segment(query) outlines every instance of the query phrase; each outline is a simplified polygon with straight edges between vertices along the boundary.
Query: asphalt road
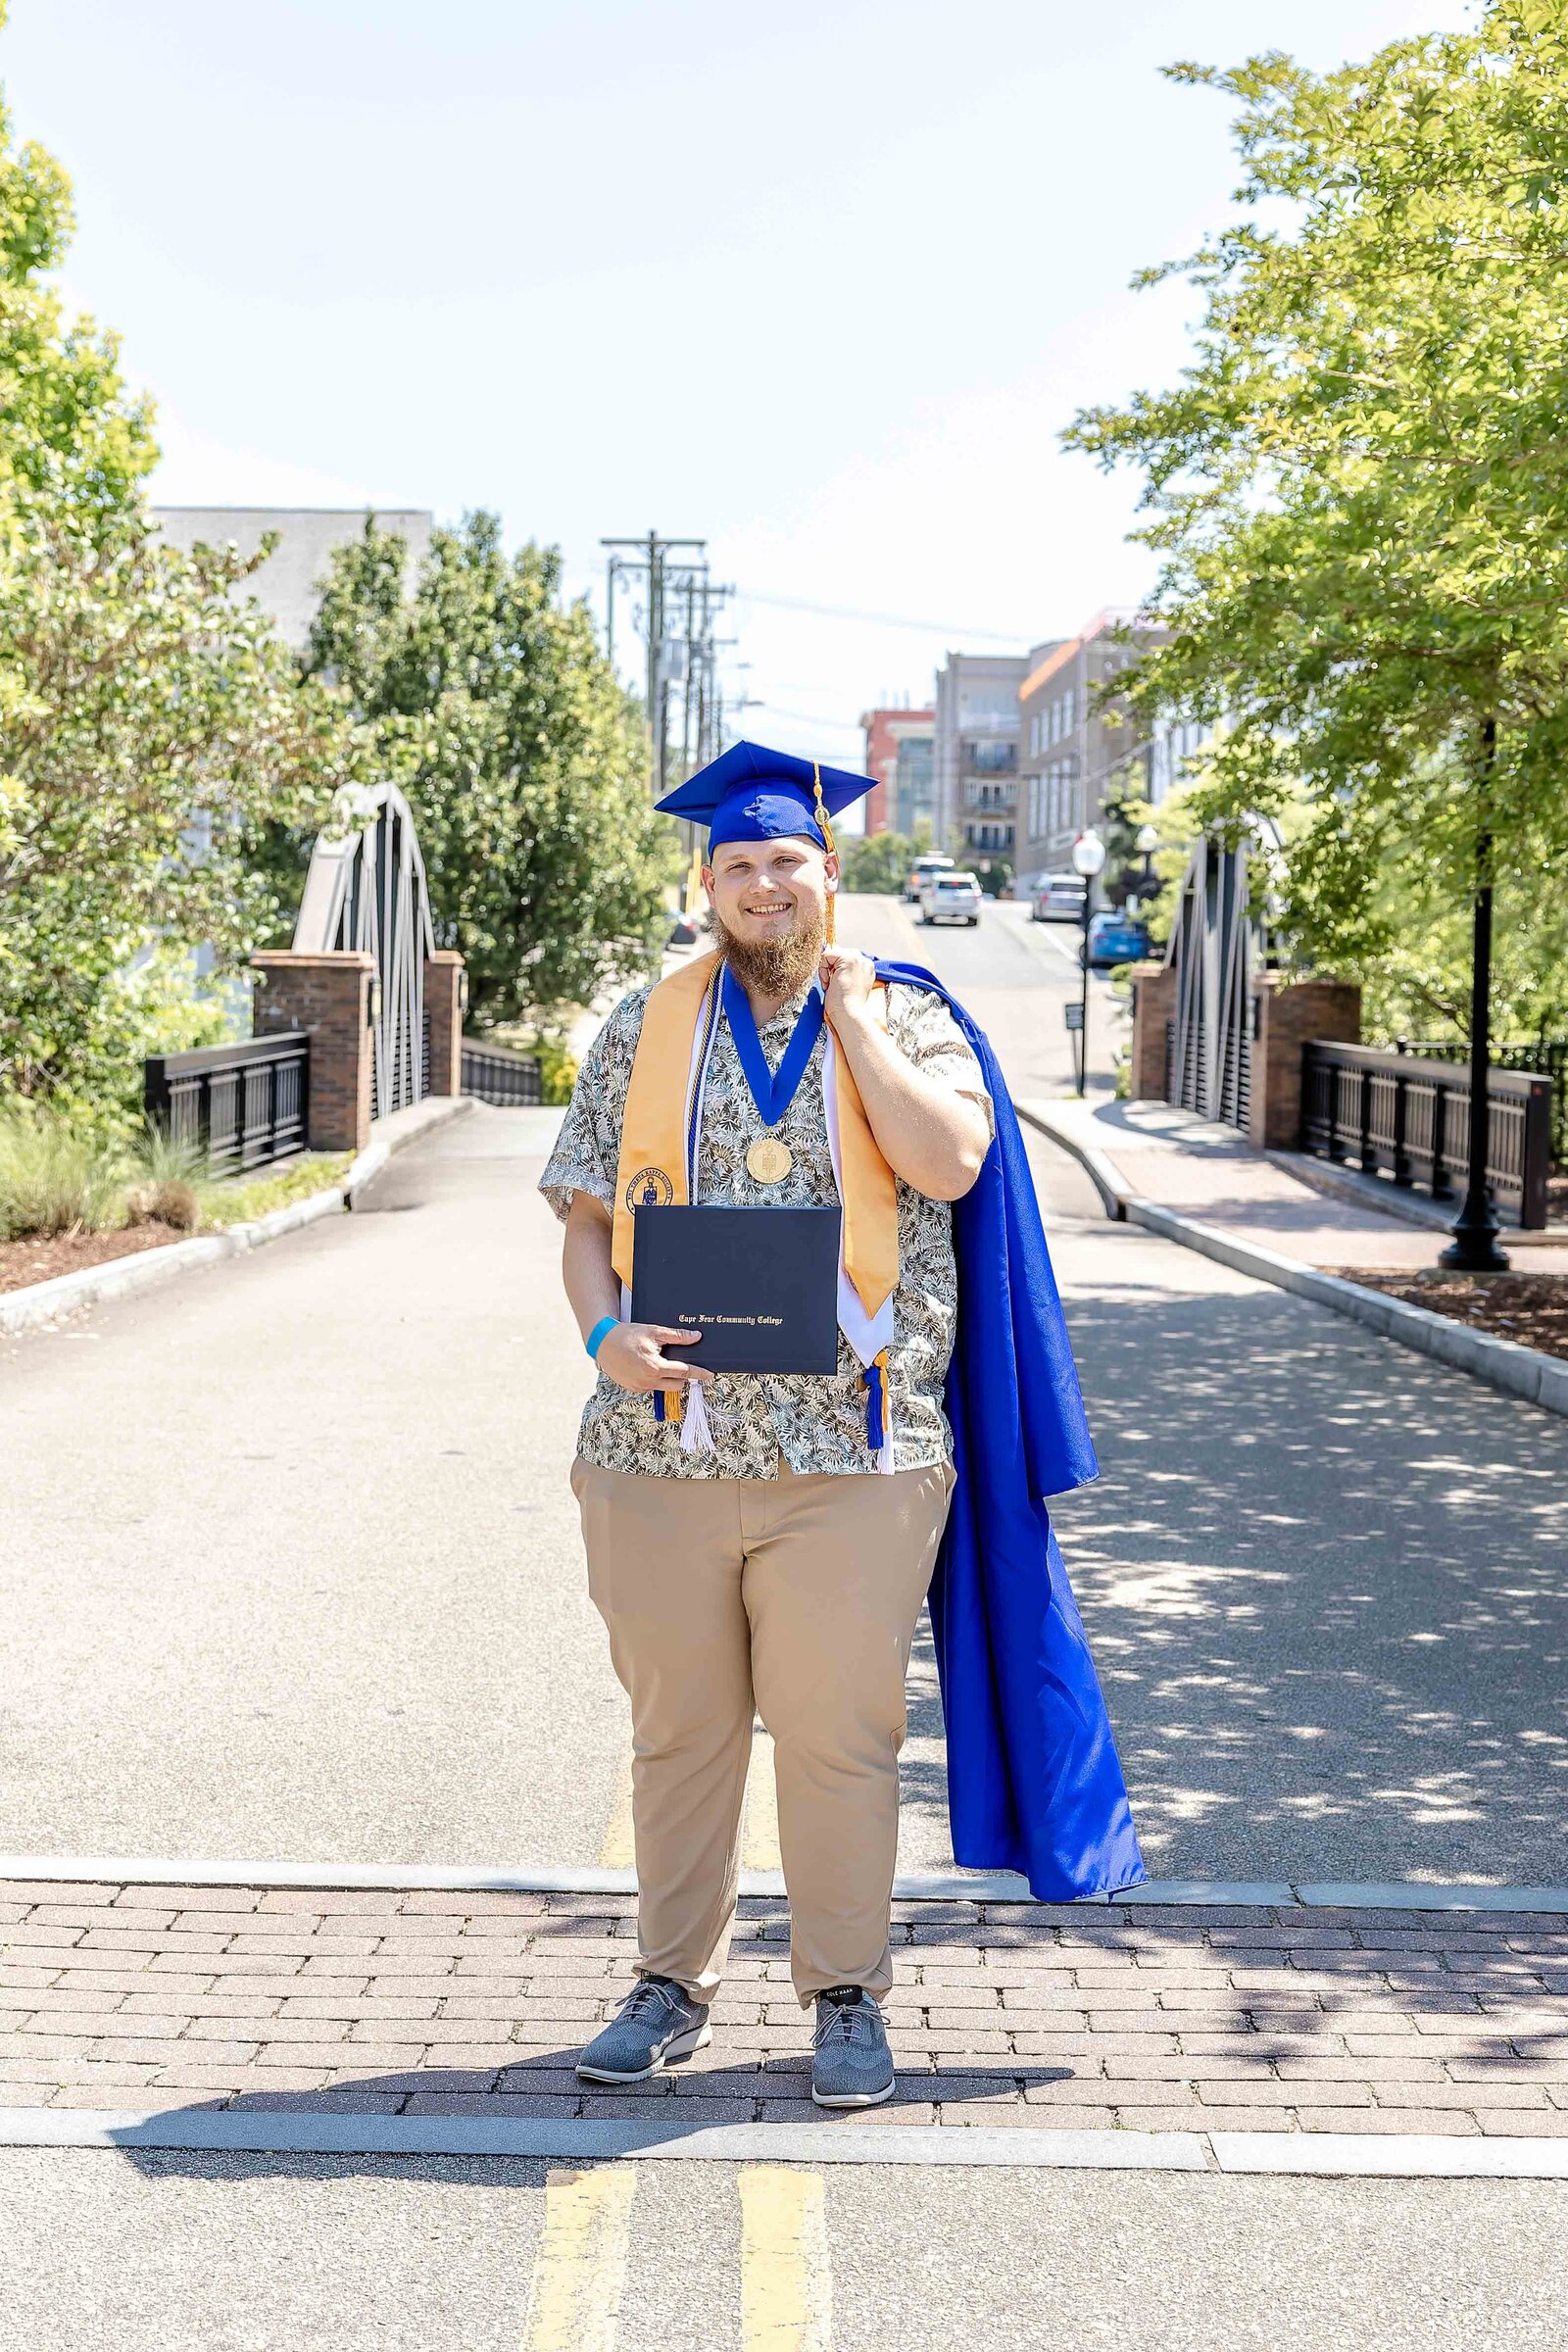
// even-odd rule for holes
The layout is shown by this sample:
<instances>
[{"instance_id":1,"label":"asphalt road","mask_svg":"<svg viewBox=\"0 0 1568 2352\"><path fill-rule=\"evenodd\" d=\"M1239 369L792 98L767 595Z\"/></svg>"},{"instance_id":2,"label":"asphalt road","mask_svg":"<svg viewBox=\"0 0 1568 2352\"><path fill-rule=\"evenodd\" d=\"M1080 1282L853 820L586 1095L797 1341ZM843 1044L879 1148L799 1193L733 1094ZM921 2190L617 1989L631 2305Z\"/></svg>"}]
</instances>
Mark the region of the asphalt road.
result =
<instances>
[{"instance_id":1,"label":"asphalt road","mask_svg":"<svg viewBox=\"0 0 1568 2352\"><path fill-rule=\"evenodd\" d=\"M543 1148L535 1115L477 1109L393 1162L361 1214L318 1224L259 1253L0 1348L0 1529L8 1637L0 1652L0 1816L12 1850L401 1862L572 1863L612 1853L626 1784L624 1710L586 1593L565 1469L587 1374L557 1286L558 1230L534 1191ZM1042 1143L1034 1156L1104 1474L1056 1512L1107 1689L1152 1869L1178 1876L1568 1881L1568 1425L1140 1230L1108 1226L1077 1166ZM920 930L892 903L851 901L846 935L935 961L995 1033L1020 1095L1065 1081L1059 1008L1078 982L1051 928L992 906L979 932ZM925 1640L913 1662L903 1855L906 1870L950 1865L935 1668Z\"/></svg>"},{"instance_id":2,"label":"asphalt road","mask_svg":"<svg viewBox=\"0 0 1568 2352\"><path fill-rule=\"evenodd\" d=\"M328 2341L336 2352L949 2352L960 2342L987 2352L1559 2352L1562 2183L1345 2182L1068 2173L832 2167L759 2183L759 2168L657 2163L546 2182L542 2166L499 2161L179 2157L0 2150L0 2297L9 2340L30 2352L73 2352L105 2341L121 2352L294 2352ZM565 2232L560 2221L581 2185L610 2206L602 2229Z\"/></svg>"},{"instance_id":3,"label":"asphalt road","mask_svg":"<svg viewBox=\"0 0 1568 2352\"><path fill-rule=\"evenodd\" d=\"M529 1115L476 1110L392 1164L363 1213L0 1349L0 1842L15 1849L371 1861L583 1862L612 1847L624 1802L624 1713L587 1599L564 1470L586 1375L556 1283L557 1231L533 1191L542 1145ZM495 2162L223 2158L0 2149L0 2334L35 2352L111 2339L122 2352L878 2352L1042 2346L1054 2352L1532 2352L1560 2344L1561 2183L1262 2180L1121 2174L647 2164L569 2175ZM1106 1225L1080 1172L1042 1144L1034 1157L1105 1475L1056 1514L1110 1698L1152 1867L1180 1875L1565 1880L1568 1426L1146 1234ZM1063 1004L1079 986L1065 937L991 906L978 933L923 932L889 903L847 906L845 935L938 966L990 1028L1021 1097L1065 1085ZM917 1653L906 1774L905 1867L947 1860L940 1724L928 1644ZM1094 1038L1112 1014L1095 984Z\"/></svg>"}]
</instances>

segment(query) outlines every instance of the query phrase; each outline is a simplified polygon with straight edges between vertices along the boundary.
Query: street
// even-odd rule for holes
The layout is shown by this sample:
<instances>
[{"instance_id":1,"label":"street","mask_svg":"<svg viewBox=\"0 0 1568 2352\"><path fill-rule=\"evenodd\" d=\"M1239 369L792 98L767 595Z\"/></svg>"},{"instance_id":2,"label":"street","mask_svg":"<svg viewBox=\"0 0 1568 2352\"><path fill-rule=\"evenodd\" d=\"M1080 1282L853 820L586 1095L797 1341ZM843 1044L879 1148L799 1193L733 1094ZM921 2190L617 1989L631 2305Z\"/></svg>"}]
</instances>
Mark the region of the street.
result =
<instances>
[{"instance_id":1,"label":"street","mask_svg":"<svg viewBox=\"0 0 1568 2352\"><path fill-rule=\"evenodd\" d=\"M623 1706L583 1584L576 1517L564 1477L587 1377L558 1284L559 1229L534 1191L554 1114L476 1109L389 1167L358 1215L318 1225L253 1257L18 1343L0 1354L0 1547L18 1564L4 1663L0 1804L13 1850L319 1861L546 1864L630 1861ZM1568 1513L1568 1430L1558 1421L1145 1232L1109 1224L1078 1166L1038 1138L1031 1149L1103 1473L1056 1512L1104 1680L1152 1871L1165 1877L1375 1879L1414 1876L1536 1884L1567 1881L1568 1596L1555 1573ZM1050 929L999 906L976 932L919 929L891 902L851 901L847 936L936 963L999 1042L1019 1098L1067 1083L1059 1004L1078 985ZM923 1632L912 1668L901 1866L950 1868L935 1666ZM757 1773L749 1864L770 1868L767 1774Z\"/></svg>"},{"instance_id":2,"label":"street","mask_svg":"<svg viewBox=\"0 0 1568 2352\"><path fill-rule=\"evenodd\" d=\"M558 1229L533 1189L555 1114L475 1109L391 1164L359 1214L321 1223L251 1256L5 1347L0 1362L0 1544L14 1572L0 1687L0 1807L13 1852L365 1864L623 1865L630 1860L624 1709L586 1592L565 1470L587 1373L557 1283ZM1560 2183L1280 2180L997 2169L636 2163L572 2174L502 2159L178 2155L16 2147L0 2153L9 2229L0 2294L27 2352L76 2345L111 2315L120 2347L294 2347L319 2332L350 2348L831 2346L1189 2346L1554 2345ZM1079 1168L1037 1138L1031 1149L1104 1475L1058 1511L1063 1544L1105 1682L1152 1873L1175 1879L1568 1881L1563 1804L1568 1433L1560 1422L1147 1233L1108 1224ZM937 967L993 1034L1021 1100L1066 1086L1070 934L990 906L977 932L930 933L889 901L847 902L846 937ZM913 1666L901 1868L950 1869L939 1705L927 1637ZM746 1862L777 1868L765 1770L753 1772ZM1094 984L1091 1049L1107 1071L1108 992Z\"/></svg>"}]
</instances>

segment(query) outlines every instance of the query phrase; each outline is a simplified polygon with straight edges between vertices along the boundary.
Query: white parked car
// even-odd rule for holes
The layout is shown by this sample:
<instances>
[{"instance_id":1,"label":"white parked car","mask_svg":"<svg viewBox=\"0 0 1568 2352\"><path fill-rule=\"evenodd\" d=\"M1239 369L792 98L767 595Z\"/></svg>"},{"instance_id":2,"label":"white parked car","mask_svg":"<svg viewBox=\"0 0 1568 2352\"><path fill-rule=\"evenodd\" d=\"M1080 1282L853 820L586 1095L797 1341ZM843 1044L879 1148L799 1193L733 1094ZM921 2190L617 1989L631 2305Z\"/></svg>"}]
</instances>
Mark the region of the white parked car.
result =
<instances>
[{"instance_id":1,"label":"white parked car","mask_svg":"<svg viewBox=\"0 0 1568 2352\"><path fill-rule=\"evenodd\" d=\"M1087 889L1084 879L1075 873L1045 873L1037 879L1031 910L1032 919L1038 921L1066 920L1081 923L1084 917Z\"/></svg>"},{"instance_id":2,"label":"white parked car","mask_svg":"<svg viewBox=\"0 0 1568 2352\"><path fill-rule=\"evenodd\" d=\"M921 900L924 883L938 872L953 870L955 861L949 855L929 852L917 858L906 881L902 895L906 903L914 903Z\"/></svg>"},{"instance_id":3,"label":"white parked car","mask_svg":"<svg viewBox=\"0 0 1568 2352\"><path fill-rule=\"evenodd\" d=\"M960 921L972 926L979 924L983 894L978 879L971 871L956 870L933 875L921 889L921 923L929 924L945 921Z\"/></svg>"}]
</instances>

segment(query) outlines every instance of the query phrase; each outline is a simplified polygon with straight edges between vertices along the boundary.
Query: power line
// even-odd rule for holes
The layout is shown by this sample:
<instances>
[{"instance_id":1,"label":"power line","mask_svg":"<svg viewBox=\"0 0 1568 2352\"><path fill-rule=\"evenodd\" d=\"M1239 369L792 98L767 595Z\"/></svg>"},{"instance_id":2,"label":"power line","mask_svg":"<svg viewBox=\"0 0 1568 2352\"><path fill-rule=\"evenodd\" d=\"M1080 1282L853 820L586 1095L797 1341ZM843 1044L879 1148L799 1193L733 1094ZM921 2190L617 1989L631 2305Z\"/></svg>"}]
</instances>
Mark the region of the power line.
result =
<instances>
[{"instance_id":1,"label":"power line","mask_svg":"<svg viewBox=\"0 0 1568 2352\"><path fill-rule=\"evenodd\" d=\"M759 707L766 709L771 716L784 719L793 723L852 731L858 734L861 732L858 722L787 710L774 706L764 697L756 698Z\"/></svg>"},{"instance_id":2,"label":"power line","mask_svg":"<svg viewBox=\"0 0 1568 2352\"><path fill-rule=\"evenodd\" d=\"M739 593L742 599L777 609L873 625L913 630L924 634L944 637L951 641L982 639L1014 647L1029 642L1014 635L983 629L966 628L854 609L833 607L743 589Z\"/></svg>"}]
</instances>

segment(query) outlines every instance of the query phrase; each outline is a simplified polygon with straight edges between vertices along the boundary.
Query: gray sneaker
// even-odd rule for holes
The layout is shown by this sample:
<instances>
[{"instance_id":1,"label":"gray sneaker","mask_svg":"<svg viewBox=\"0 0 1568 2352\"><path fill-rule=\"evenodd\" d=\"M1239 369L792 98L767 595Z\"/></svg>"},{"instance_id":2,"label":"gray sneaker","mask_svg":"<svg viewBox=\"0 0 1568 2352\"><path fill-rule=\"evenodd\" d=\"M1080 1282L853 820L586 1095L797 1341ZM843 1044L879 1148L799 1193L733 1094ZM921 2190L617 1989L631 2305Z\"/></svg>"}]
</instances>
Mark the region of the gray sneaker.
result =
<instances>
[{"instance_id":1,"label":"gray sneaker","mask_svg":"<svg viewBox=\"0 0 1568 2352\"><path fill-rule=\"evenodd\" d=\"M613 2084L639 2081L663 2070L672 2059L688 2055L711 2040L708 2006L694 2002L680 1984L662 1977L641 1977L613 2019L581 2052L575 2069L580 2079Z\"/></svg>"},{"instance_id":2,"label":"gray sneaker","mask_svg":"<svg viewBox=\"0 0 1568 2352\"><path fill-rule=\"evenodd\" d=\"M895 2070L878 2002L860 1986L832 1987L816 1995L811 2099L824 2108L859 2108L882 2103L893 2096L896 2081Z\"/></svg>"}]
</instances>

